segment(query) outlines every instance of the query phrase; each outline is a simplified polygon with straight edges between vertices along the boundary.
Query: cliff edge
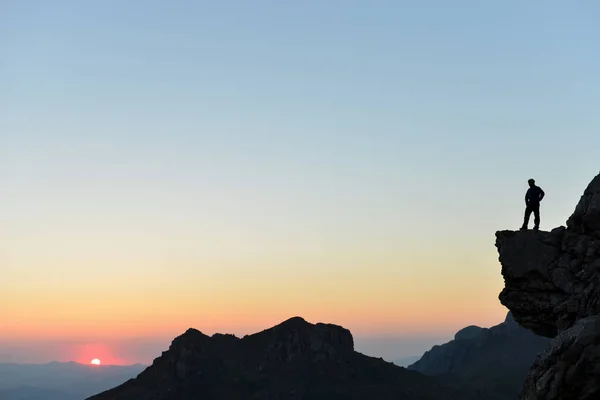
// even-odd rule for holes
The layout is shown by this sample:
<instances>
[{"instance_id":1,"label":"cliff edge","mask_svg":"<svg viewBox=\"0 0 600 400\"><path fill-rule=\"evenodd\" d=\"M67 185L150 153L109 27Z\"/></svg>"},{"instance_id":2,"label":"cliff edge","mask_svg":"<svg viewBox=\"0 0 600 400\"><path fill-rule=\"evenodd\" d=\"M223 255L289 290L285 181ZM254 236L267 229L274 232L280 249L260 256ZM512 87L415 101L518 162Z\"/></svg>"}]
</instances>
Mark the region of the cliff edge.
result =
<instances>
[{"instance_id":1,"label":"cliff edge","mask_svg":"<svg viewBox=\"0 0 600 400\"><path fill-rule=\"evenodd\" d=\"M558 227L549 232L539 231L500 231L496 233L496 244L506 286L499 295L500 302L510 309L516 322L539 335L554 338L549 347L540 354L534 363L524 384L521 398L527 400L540 399L583 400L600 398L600 339L600 173L590 182L565 227Z\"/></svg>"}]
</instances>

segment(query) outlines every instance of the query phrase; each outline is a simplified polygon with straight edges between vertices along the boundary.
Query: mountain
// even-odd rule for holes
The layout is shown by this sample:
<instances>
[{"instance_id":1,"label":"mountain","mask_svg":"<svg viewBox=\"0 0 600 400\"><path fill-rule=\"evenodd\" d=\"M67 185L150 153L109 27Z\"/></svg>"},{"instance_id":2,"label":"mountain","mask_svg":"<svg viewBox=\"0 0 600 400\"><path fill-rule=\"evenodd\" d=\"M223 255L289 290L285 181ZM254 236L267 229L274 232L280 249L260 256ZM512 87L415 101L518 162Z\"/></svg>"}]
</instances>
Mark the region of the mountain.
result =
<instances>
[{"instance_id":1,"label":"mountain","mask_svg":"<svg viewBox=\"0 0 600 400\"><path fill-rule=\"evenodd\" d=\"M491 328L481 328L473 325L463 329L456 334L454 340L442 345L435 346L424 354L419 361L407 367L427 375L440 377L449 381L459 381L472 387L478 388L487 393L493 393L507 399L517 399L528 372L538 353L548 346L550 339L538 336L516 324L509 312L504 322Z\"/></svg>"},{"instance_id":2,"label":"mountain","mask_svg":"<svg viewBox=\"0 0 600 400\"><path fill-rule=\"evenodd\" d=\"M120 384L137 375L146 367L142 365L122 366L92 366L71 362L64 363L53 362L45 364L22 364L0 363L0 400L80 400Z\"/></svg>"},{"instance_id":3,"label":"mountain","mask_svg":"<svg viewBox=\"0 0 600 400\"><path fill-rule=\"evenodd\" d=\"M144 400L225 399L229 400L244 399L324 399L378 399L451 400L486 399L479 394L462 388L441 384L435 379L356 352L351 332L337 325L319 323L314 325L296 316L268 330L240 338L230 335L216 334L211 337L191 328L173 341L170 347L137 377L113 389L92 397L88 400Z\"/></svg>"},{"instance_id":4,"label":"mountain","mask_svg":"<svg viewBox=\"0 0 600 400\"><path fill-rule=\"evenodd\" d=\"M537 357L526 379L521 396L524 400L542 399L547 400L591 400L600 398L600 310L600 174L590 182L565 227L558 227L549 232L523 231L496 231L496 246L498 250L505 286L499 297L501 302L511 310L517 323L533 332L553 339L549 347Z\"/></svg>"}]
</instances>

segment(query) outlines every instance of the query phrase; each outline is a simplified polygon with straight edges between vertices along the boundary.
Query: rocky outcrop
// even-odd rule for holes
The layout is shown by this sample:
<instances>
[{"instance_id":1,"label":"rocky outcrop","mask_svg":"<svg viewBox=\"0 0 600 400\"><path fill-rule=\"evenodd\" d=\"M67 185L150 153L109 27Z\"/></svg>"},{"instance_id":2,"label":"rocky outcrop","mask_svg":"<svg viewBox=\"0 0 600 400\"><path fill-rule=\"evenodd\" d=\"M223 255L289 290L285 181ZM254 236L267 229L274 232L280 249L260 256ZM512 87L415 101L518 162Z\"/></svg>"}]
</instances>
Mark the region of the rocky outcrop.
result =
<instances>
[{"instance_id":1,"label":"rocky outcrop","mask_svg":"<svg viewBox=\"0 0 600 400\"><path fill-rule=\"evenodd\" d=\"M496 242L505 282L505 286L499 297L501 302L511 310L516 321L521 325L540 335L554 338L550 347L540 355L533 366L523 386L522 399L567 400L572 399L583 400L600 398L600 359L600 174L589 184L565 227L560 227L548 232L522 231L501 231L496 233Z\"/></svg>"},{"instance_id":2,"label":"rocky outcrop","mask_svg":"<svg viewBox=\"0 0 600 400\"><path fill-rule=\"evenodd\" d=\"M327 324L312 324L296 317L272 328L240 339L232 335L216 335L208 336L195 329L190 329L173 341L170 347L137 377L115 388L90 398L90 400L171 400L204 399L218 400L257 399L400 399L429 400L446 399L450 400L491 399L477 392L451 385L440 384L436 379L394 365L379 359L368 357L354 351L353 338L349 331L339 326Z\"/></svg>"},{"instance_id":3,"label":"rocky outcrop","mask_svg":"<svg viewBox=\"0 0 600 400\"><path fill-rule=\"evenodd\" d=\"M421 359L407 368L432 376L442 377L446 380L453 380L479 389L491 396L495 395L499 398L510 400L517 399L524 381L534 361L539 353L548 346L550 339L538 336L515 323L509 311L504 322L491 328L483 328L472 326L463 329L456 334L454 340L439 346L435 346L424 354Z\"/></svg>"}]
</instances>

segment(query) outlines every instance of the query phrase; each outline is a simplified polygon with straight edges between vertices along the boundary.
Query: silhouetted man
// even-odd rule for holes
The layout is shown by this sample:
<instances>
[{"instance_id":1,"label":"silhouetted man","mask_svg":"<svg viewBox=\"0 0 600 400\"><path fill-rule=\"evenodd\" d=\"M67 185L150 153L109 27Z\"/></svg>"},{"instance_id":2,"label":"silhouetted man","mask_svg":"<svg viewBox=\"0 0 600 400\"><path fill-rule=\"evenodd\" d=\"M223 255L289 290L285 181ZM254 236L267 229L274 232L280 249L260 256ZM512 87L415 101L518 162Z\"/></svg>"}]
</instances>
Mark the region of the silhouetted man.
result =
<instances>
[{"instance_id":1,"label":"silhouetted man","mask_svg":"<svg viewBox=\"0 0 600 400\"><path fill-rule=\"evenodd\" d=\"M530 187L526 193L525 200L526 204L526 208L524 218L524 223L520 230L526 230L528 227L529 219L532 212L534 213L534 230L539 230L540 218L539 209L541 201L545 195L544 191L539 187L535 185L534 179L529 179L528 182Z\"/></svg>"}]
</instances>

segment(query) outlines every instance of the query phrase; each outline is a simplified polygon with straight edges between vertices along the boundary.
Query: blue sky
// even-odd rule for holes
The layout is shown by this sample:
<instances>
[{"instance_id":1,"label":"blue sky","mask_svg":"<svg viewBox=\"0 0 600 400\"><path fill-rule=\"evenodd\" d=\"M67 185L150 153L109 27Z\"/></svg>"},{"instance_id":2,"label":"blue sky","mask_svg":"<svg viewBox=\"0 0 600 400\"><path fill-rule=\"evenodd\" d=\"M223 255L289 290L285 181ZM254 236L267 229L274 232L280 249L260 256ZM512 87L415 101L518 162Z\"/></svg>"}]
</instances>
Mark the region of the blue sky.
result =
<instances>
[{"instance_id":1,"label":"blue sky","mask_svg":"<svg viewBox=\"0 0 600 400\"><path fill-rule=\"evenodd\" d=\"M424 196L428 202L439 190L463 204L476 193L491 205L510 180L515 191L529 174L558 191L576 176L593 174L592 153L599 139L594 111L598 102L598 58L594 49L598 31L594 23L600 10L593 2L534 1L530 2L427 1L421 2L386 1L228 2L88 2L60 1L54 2L4 1L2 87L3 131L14 159L28 157L42 165L56 151L55 169L78 164L70 174L99 175L116 182L141 177L170 181L192 177L203 167L219 171L206 177L219 183L229 178L267 185L266 196L284 186L297 187L301 182L328 187L348 185L353 193L385 192L387 198ZM123 169L118 163L126 160L135 165ZM568 155L571 159L567 167L558 161Z\"/></svg>"},{"instance_id":2,"label":"blue sky","mask_svg":"<svg viewBox=\"0 0 600 400\"><path fill-rule=\"evenodd\" d=\"M319 281L323 268L335 271L328 278L337 279L349 262L365 261L354 280L364 279L368 267L385 271L376 279L397 279L398 292L408 290L415 280L458 278L496 290L502 286L493 246L494 230L519 228L527 179L533 176L547 193L542 210L543 229L564 223L586 185L598 171L600 83L600 54L598 50L600 6L592 1L563 2L555 1L218 1L5 1L0 2L0 236L10 239L0 246L10 271L3 285L18 289L43 284L44 279L58 264L59 274L78 276L77 282L87 282L82 259L106 257L104 280L144 275L149 260L159 256L176 264L181 274L226 254L230 262L254 262L266 277L285 278L286 263L303 263L306 282ZM465 311L475 323L487 324L505 313L491 290L485 308ZM158 268L149 279L180 279ZM464 301L479 302L480 292L467 292ZM356 282L346 275L342 282Z\"/></svg>"}]
</instances>

